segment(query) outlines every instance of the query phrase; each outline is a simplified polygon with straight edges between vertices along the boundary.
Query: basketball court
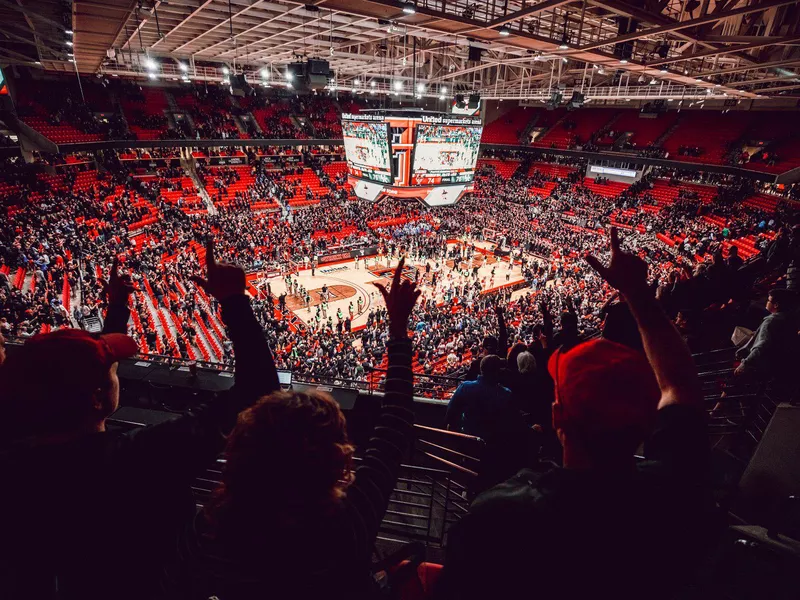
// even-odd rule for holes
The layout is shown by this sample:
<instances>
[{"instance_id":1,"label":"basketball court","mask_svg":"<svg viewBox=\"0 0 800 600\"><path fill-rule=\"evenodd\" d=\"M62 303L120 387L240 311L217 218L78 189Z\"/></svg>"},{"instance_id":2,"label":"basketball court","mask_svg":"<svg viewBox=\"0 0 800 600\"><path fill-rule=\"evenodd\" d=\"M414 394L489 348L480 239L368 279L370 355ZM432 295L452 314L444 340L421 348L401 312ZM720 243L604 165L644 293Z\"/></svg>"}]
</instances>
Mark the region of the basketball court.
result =
<instances>
[{"instance_id":1,"label":"basketball court","mask_svg":"<svg viewBox=\"0 0 800 600\"><path fill-rule=\"evenodd\" d=\"M290 276L292 289L287 289L285 275L276 275L268 279L272 294L276 297L286 292L286 306L304 324L315 327L318 307L320 312L320 323L331 318L335 327L340 310L343 320L350 315L352 309L352 328L357 329L365 325L370 311L385 305L381 295L374 284L378 283L389 286L398 262L397 258L374 256L356 263L352 260L317 266L312 276L312 269L304 269ZM436 268L437 260L417 261L407 258L403 276L408 279L419 280L423 298L434 299L439 304L446 302L448 288L478 281L484 291L505 287L517 286L524 281L519 265L510 265L508 258L498 258L491 254L476 253L470 261L460 261L457 266L453 260L446 260ZM309 300L307 305L305 294L293 293L295 280L298 288L306 289ZM426 275L426 262L431 266L430 274ZM436 277L436 287L432 286L434 273ZM448 244L448 249L454 248L455 244ZM477 267L477 278L472 274Z\"/></svg>"}]
</instances>

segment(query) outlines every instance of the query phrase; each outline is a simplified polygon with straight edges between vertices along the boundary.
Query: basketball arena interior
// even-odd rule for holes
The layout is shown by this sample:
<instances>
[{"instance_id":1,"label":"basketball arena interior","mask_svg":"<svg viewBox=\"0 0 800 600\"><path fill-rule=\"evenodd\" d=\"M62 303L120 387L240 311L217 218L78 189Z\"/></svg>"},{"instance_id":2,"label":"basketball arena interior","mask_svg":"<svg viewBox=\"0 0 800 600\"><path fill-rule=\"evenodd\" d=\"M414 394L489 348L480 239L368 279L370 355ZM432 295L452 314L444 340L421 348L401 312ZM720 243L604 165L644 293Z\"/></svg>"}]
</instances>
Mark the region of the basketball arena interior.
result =
<instances>
[{"instance_id":1,"label":"basketball arena interior","mask_svg":"<svg viewBox=\"0 0 800 600\"><path fill-rule=\"evenodd\" d=\"M793 0L154 0L0 0L0 530L0 599L244 600L297 598L486 599L493 598L790 599L800 590L800 378L800 3Z\"/></svg>"}]
</instances>

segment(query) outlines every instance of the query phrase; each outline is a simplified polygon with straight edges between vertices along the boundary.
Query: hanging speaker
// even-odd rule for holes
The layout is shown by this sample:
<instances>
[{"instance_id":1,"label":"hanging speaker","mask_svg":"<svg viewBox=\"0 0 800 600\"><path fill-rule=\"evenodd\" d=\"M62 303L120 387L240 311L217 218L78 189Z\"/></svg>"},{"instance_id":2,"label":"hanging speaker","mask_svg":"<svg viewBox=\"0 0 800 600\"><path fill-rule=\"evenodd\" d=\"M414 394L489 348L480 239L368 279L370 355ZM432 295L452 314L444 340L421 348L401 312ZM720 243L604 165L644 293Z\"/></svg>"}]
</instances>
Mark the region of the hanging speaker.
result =
<instances>
[{"instance_id":1,"label":"hanging speaker","mask_svg":"<svg viewBox=\"0 0 800 600\"><path fill-rule=\"evenodd\" d=\"M477 62L481 61L483 49L479 47L469 46L468 49L468 60L471 61Z\"/></svg>"}]
</instances>

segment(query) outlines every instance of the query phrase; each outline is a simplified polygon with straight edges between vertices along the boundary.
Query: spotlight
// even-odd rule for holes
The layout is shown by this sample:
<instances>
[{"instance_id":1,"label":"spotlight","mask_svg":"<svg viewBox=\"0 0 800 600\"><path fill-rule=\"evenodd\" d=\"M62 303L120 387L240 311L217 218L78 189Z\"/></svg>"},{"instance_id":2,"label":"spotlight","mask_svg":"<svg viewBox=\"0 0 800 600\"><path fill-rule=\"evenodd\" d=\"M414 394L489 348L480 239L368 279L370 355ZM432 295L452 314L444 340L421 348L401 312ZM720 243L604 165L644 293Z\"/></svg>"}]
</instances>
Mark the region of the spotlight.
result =
<instances>
[{"instance_id":1,"label":"spotlight","mask_svg":"<svg viewBox=\"0 0 800 600\"><path fill-rule=\"evenodd\" d=\"M151 73L148 74L149 79L154 80L157 78L156 74L151 72Z\"/></svg>"},{"instance_id":2,"label":"spotlight","mask_svg":"<svg viewBox=\"0 0 800 600\"><path fill-rule=\"evenodd\" d=\"M64 43L68 46L71 47L73 46L73 42L69 40L68 40Z\"/></svg>"},{"instance_id":3,"label":"spotlight","mask_svg":"<svg viewBox=\"0 0 800 600\"><path fill-rule=\"evenodd\" d=\"M620 62L620 64L628 64L628 60L626 59L621 59Z\"/></svg>"},{"instance_id":4,"label":"spotlight","mask_svg":"<svg viewBox=\"0 0 800 600\"><path fill-rule=\"evenodd\" d=\"M601 75L605 74L605 71L603 67L601 66L598 70L598 74Z\"/></svg>"},{"instance_id":5,"label":"spotlight","mask_svg":"<svg viewBox=\"0 0 800 600\"><path fill-rule=\"evenodd\" d=\"M261 70L261 77L264 79L269 79L270 75L270 73L268 69L265 68Z\"/></svg>"},{"instance_id":6,"label":"spotlight","mask_svg":"<svg viewBox=\"0 0 800 600\"><path fill-rule=\"evenodd\" d=\"M659 71L663 74L665 74L669 71L665 68L663 68Z\"/></svg>"},{"instance_id":7,"label":"spotlight","mask_svg":"<svg viewBox=\"0 0 800 600\"><path fill-rule=\"evenodd\" d=\"M293 79L293 75L292 72L287 69L285 73L285 78L287 81L291 81Z\"/></svg>"},{"instance_id":8,"label":"spotlight","mask_svg":"<svg viewBox=\"0 0 800 600\"><path fill-rule=\"evenodd\" d=\"M684 72L683 70L684 75L688 75L689 73L688 69L684 69Z\"/></svg>"},{"instance_id":9,"label":"spotlight","mask_svg":"<svg viewBox=\"0 0 800 600\"><path fill-rule=\"evenodd\" d=\"M402 90L403 88L403 83L400 81L395 81L394 84L394 89L398 92Z\"/></svg>"},{"instance_id":10,"label":"spotlight","mask_svg":"<svg viewBox=\"0 0 800 600\"><path fill-rule=\"evenodd\" d=\"M569 49L569 46L565 43L563 42L557 47L561 50L565 50Z\"/></svg>"},{"instance_id":11,"label":"spotlight","mask_svg":"<svg viewBox=\"0 0 800 600\"><path fill-rule=\"evenodd\" d=\"M224 75L228 75L230 72L229 68L227 66L223 66L222 68L222 72Z\"/></svg>"},{"instance_id":12,"label":"spotlight","mask_svg":"<svg viewBox=\"0 0 800 600\"><path fill-rule=\"evenodd\" d=\"M446 86L442 86L440 91L442 95L447 93L447 88Z\"/></svg>"},{"instance_id":13,"label":"spotlight","mask_svg":"<svg viewBox=\"0 0 800 600\"><path fill-rule=\"evenodd\" d=\"M154 60L152 58L148 58L145 64L147 69L153 71L157 70L158 68L158 63Z\"/></svg>"},{"instance_id":14,"label":"spotlight","mask_svg":"<svg viewBox=\"0 0 800 600\"><path fill-rule=\"evenodd\" d=\"M188 72L188 68L189 69L187 64L181 62L180 64L179 62L179 68L183 73Z\"/></svg>"},{"instance_id":15,"label":"spotlight","mask_svg":"<svg viewBox=\"0 0 800 600\"><path fill-rule=\"evenodd\" d=\"M639 78L638 76L638 83L642 84L645 83L646 79L644 75L643 74L640 74Z\"/></svg>"},{"instance_id":16,"label":"spotlight","mask_svg":"<svg viewBox=\"0 0 800 600\"><path fill-rule=\"evenodd\" d=\"M376 86L376 82L371 80L370 85L371 88L375 88Z\"/></svg>"},{"instance_id":17,"label":"spotlight","mask_svg":"<svg viewBox=\"0 0 800 600\"><path fill-rule=\"evenodd\" d=\"M416 12L416 7L414 3L412 2L406 2L403 6L402 10L404 14L411 15L415 14Z\"/></svg>"},{"instance_id":18,"label":"spotlight","mask_svg":"<svg viewBox=\"0 0 800 600\"><path fill-rule=\"evenodd\" d=\"M330 47L329 52L332 57L334 54L334 48L332 47Z\"/></svg>"},{"instance_id":19,"label":"spotlight","mask_svg":"<svg viewBox=\"0 0 800 600\"><path fill-rule=\"evenodd\" d=\"M439 99L440 100L445 100L446 96L444 94L440 94Z\"/></svg>"},{"instance_id":20,"label":"spotlight","mask_svg":"<svg viewBox=\"0 0 800 600\"><path fill-rule=\"evenodd\" d=\"M649 83L649 85L655 85L657 83L655 78L652 78Z\"/></svg>"},{"instance_id":21,"label":"spotlight","mask_svg":"<svg viewBox=\"0 0 800 600\"><path fill-rule=\"evenodd\" d=\"M568 61L569 60L565 57L563 57L562 60L563 63L567 63Z\"/></svg>"},{"instance_id":22,"label":"spotlight","mask_svg":"<svg viewBox=\"0 0 800 600\"><path fill-rule=\"evenodd\" d=\"M354 83L354 86L359 86L361 84L360 79L355 79L353 83Z\"/></svg>"},{"instance_id":23,"label":"spotlight","mask_svg":"<svg viewBox=\"0 0 800 600\"><path fill-rule=\"evenodd\" d=\"M65 34L72 36L74 33L72 29L67 29L66 31L65 29Z\"/></svg>"},{"instance_id":24,"label":"spotlight","mask_svg":"<svg viewBox=\"0 0 800 600\"><path fill-rule=\"evenodd\" d=\"M417 86L417 90L420 94L421 93L425 91L425 84L423 83L419 83Z\"/></svg>"},{"instance_id":25,"label":"spotlight","mask_svg":"<svg viewBox=\"0 0 800 600\"><path fill-rule=\"evenodd\" d=\"M498 33L502 36L509 36L510 34L510 30L505 26L503 26L498 29Z\"/></svg>"},{"instance_id":26,"label":"spotlight","mask_svg":"<svg viewBox=\"0 0 800 600\"><path fill-rule=\"evenodd\" d=\"M715 87L719 88L717 87L721 87L721 84L717 83L716 82Z\"/></svg>"}]
</instances>

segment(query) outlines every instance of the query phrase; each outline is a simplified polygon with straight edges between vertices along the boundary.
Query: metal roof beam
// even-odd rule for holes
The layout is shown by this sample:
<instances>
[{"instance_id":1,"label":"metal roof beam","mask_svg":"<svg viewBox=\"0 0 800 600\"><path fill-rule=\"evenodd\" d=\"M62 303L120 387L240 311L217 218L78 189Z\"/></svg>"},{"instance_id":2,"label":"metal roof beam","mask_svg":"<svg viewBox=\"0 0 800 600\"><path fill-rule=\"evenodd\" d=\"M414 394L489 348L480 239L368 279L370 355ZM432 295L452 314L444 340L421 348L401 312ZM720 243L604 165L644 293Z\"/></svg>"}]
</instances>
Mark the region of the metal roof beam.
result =
<instances>
[{"instance_id":1,"label":"metal roof beam","mask_svg":"<svg viewBox=\"0 0 800 600\"><path fill-rule=\"evenodd\" d=\"M711 56L714 56L755 49L773 45L791 44L796 42L800 42L800 36L773 38L766 40L755 42L735 47L730 47L726 49L713 49L699 52L683 56L675 56L670 58L649 62L648 66L657 66ZM717 40L724 43L724 38Z\"/></svg>"},{"instance_id":2,"label":"metal roof beam","mask_svg":"<svg viewBox=\"0 0 800 600\"><path fill-rule=\"evenodd\" d=\"M605 46L665 33L678 31L682 29L713 23L734 17L763 11L768 9L795 3L798 0L767 0L761 3L709 15L695 19L677 22L618 36L614 38L603 40L582 46L577 50L584 51L593 50ZM611 9L619 4L603 0L588 0L593 4ZM642 20L646 20L647 13L642 14L641 10L631 8L631 12L635 11L638 15L632 15ZM651 14L649 22L653 22Z\"/></svg>"}]
</instances>

